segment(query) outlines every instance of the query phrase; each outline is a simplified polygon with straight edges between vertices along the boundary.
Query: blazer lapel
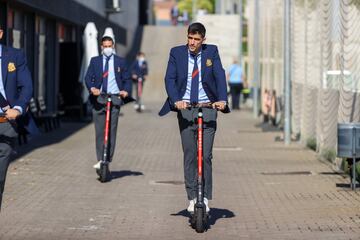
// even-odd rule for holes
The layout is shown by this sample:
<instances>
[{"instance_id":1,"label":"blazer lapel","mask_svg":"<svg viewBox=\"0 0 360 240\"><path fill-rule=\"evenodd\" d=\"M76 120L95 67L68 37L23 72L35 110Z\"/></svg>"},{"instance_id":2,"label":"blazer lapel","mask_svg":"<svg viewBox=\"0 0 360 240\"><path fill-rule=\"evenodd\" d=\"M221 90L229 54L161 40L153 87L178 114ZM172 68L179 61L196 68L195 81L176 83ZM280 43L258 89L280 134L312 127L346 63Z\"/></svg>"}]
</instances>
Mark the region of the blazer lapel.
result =
<instances>
[{"instance_id":1,"label":"blazer lapel","mask_svg":"<svg viewBox=\"0 0 360 240\"><path fill-rule=\"evenodd\" d=\"M101 81L102 79L104 65L103 67L103 55L100 55L96 60L96 70L94 71L100 71L98 72L96 73L99 74Z\"/></svg>"},{"instance_id":2,"label":"blazer lapel","mask_svg":"<svg viewBox=\"0 0 360 240\"><path fill-rule=\"evenodd\" d=\"M115 77L117 74L115 73L119 73L121 70L119 66L120 66L120 63L118 57L115 55L113 55L113 60Z\"/></svg>"},{"instance_id":3,"label":"blazer lapel","mask_svg":"<svg viewBox=\"0 0 360 240\"><path fill-rule=\"evenodd\" d=\"M203 44L201 55L201 80L203 83L204 79L204 75L206 67L205 62L206 64L207 55L206 48Z\"/></svg>"},{"instance_id":4,"label":"blazer lapel","mask_svg":"<svg viewBox=\"0 0 360 240\"><path fill-rule=\"evenodd\" d=\"M121 79L120 78L121 74L120 74L122 70L120 66L120 62L121 64L120 59L117 55L113 55L114 72L115 78L116 81L120 91L120 85L121 87L120 83ZM129 70L130 72L130 69Z\"/></svg>"},{"instance_id":5,"label":"blazer lapel","mask_svg":"<svg viewBox=\"0 0 360 240\"><path fill-rule=\"evenodd\" d=\"M187 81L188 73L188 48L187 46L188 45L184 46L183 56L182 55L183 62L182 67L183 65L183 70L184 76L183 76L186 80L184 81Z\"/></svg>"},{"instance_id":6,"label":"blazer lapel","mask_svg":"<svg viewBox=\"0 0 360 240\"><path fill-rule=\"evenodd\" d=\"M8 52L5 46L2 46L2 54L1 59L2 75L2 79L4 87L5 89L7 79L7 75L8 71L7 67L9 62L8 53Z\"/></svg>"}]
</instances>

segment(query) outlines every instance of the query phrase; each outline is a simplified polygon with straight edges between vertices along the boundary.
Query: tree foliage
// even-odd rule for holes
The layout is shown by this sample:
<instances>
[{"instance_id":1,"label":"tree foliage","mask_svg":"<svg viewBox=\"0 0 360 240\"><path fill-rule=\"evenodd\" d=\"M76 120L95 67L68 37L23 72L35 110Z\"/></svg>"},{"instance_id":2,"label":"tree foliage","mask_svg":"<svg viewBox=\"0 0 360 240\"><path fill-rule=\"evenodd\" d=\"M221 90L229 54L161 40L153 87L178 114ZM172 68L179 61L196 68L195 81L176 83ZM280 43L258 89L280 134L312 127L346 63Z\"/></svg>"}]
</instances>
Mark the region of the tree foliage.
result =
<instances>
[{"instance_id":1,"label":"tree foliage","mask_svg":"<svg viewBox=\"0 0 360 240\"><path fill-rule=\"evenodd\" d=\"M209 13L214 13L214 10L215 0L197 0L197 9L203 9L207 11ZM190 16L192 16L192 0L181 0L179 1L178 2L178 7L181 14L186 9Z\"/></svg>"}]
</instances>

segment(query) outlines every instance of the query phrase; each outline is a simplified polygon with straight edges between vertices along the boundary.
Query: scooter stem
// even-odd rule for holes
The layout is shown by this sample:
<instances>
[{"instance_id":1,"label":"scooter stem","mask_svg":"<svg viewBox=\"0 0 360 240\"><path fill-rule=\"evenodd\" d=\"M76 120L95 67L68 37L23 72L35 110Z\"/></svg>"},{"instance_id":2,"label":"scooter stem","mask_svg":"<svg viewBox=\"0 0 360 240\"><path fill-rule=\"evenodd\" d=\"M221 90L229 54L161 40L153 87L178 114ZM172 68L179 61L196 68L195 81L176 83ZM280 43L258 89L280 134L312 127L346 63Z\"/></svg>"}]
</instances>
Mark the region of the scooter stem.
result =
<instances>
[{"instance_id":1,"label":"scooter stem","mask_svg":"<svg viewBox=\"0 0 360 240\"><path fill-rule=\"evenodd\" d=\"M204 202L203 201L203 156L203 114L201 108L199 108L198 117L198 155L198 197L197 202L200 203Z\"/></svg>"},{"instance_id":2,"label":"scooter stem","mask_svg":"<svg viewBox=\"0 0 360 240\"><path fill-rule=\"evenodd\" d=\"M108 148L109 130L110 119L111 111L111 104L112 100L110 95L107 96L106 109L106 118L105 125L104 142L104 146L103 161L107 161L108 156Z\"/></svg>"}]
</instances>

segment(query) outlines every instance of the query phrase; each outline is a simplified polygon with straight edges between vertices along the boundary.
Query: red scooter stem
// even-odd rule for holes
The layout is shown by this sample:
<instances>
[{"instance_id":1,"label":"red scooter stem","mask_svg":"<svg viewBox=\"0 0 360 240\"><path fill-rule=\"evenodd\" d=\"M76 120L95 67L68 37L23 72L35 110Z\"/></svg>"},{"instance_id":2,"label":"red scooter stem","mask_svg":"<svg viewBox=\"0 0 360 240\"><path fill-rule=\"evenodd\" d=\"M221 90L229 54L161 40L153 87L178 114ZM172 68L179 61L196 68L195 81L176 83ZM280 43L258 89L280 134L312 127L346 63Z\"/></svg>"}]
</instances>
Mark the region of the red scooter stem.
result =
<instances>
[{"instance_id":1,"label":"red scooter stem","mask_svg":"<svg viewBox=\"0 0 360 240\"><path fill-rule=\"evenodd\" d=\"M106 109L105 129L104 136L104 150L103 157L104 155L103 161L107 161L108 144L109 134L110 117L111 111L111 96L107 96Z\"/></svg>"},{"instance_id":2,"label":"red scooter stem","mask_svg":"<svg viewBox=\"0 0 360 240\"><path fill-rule=\"evenodd\" d=\"M138 97L140 98L142 95L142 78L138 78Z\"/></svg>"},{"instance_id":3,"label":"red scooter stem","mask_svg":"<svg viewBox=\"0 0 360 240\"><path fill-rule=\"evenodd\" d=\"M203 119L202 112L199 112L198 117L198 153L198 177L201 178L202 178L202 170L203 152Z\"/></svg>"}]
</instances>

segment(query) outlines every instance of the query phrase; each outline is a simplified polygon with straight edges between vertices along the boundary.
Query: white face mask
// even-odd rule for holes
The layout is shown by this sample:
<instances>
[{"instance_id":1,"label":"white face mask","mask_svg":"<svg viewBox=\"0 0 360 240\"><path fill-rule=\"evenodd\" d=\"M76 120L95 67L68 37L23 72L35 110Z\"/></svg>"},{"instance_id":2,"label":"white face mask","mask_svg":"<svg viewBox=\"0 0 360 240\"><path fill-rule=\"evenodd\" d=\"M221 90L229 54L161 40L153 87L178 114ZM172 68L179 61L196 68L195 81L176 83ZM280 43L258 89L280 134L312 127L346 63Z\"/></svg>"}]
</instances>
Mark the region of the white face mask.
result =
<instances>
[{"instance_id":1,"label":"white face mask","mask_svg":"<svg viewBox=\"0 0 360 240\"><path fill-rule=\"evenodd\" d=\"M139 57L139 61L142 62L146 61L145 60L145 58L143 57Z\"/></svg>"},{"instance_id":2,"label":"white face mask","mask_svg":"<svg viewBox=\"0 0 360 240\"><path fill-rule=\"evenodd\" d=\"M108 57L110 57L113 53L113 48L109 47L105 48L103 48L103 54Z\"/></svg>"}]
</instances>

